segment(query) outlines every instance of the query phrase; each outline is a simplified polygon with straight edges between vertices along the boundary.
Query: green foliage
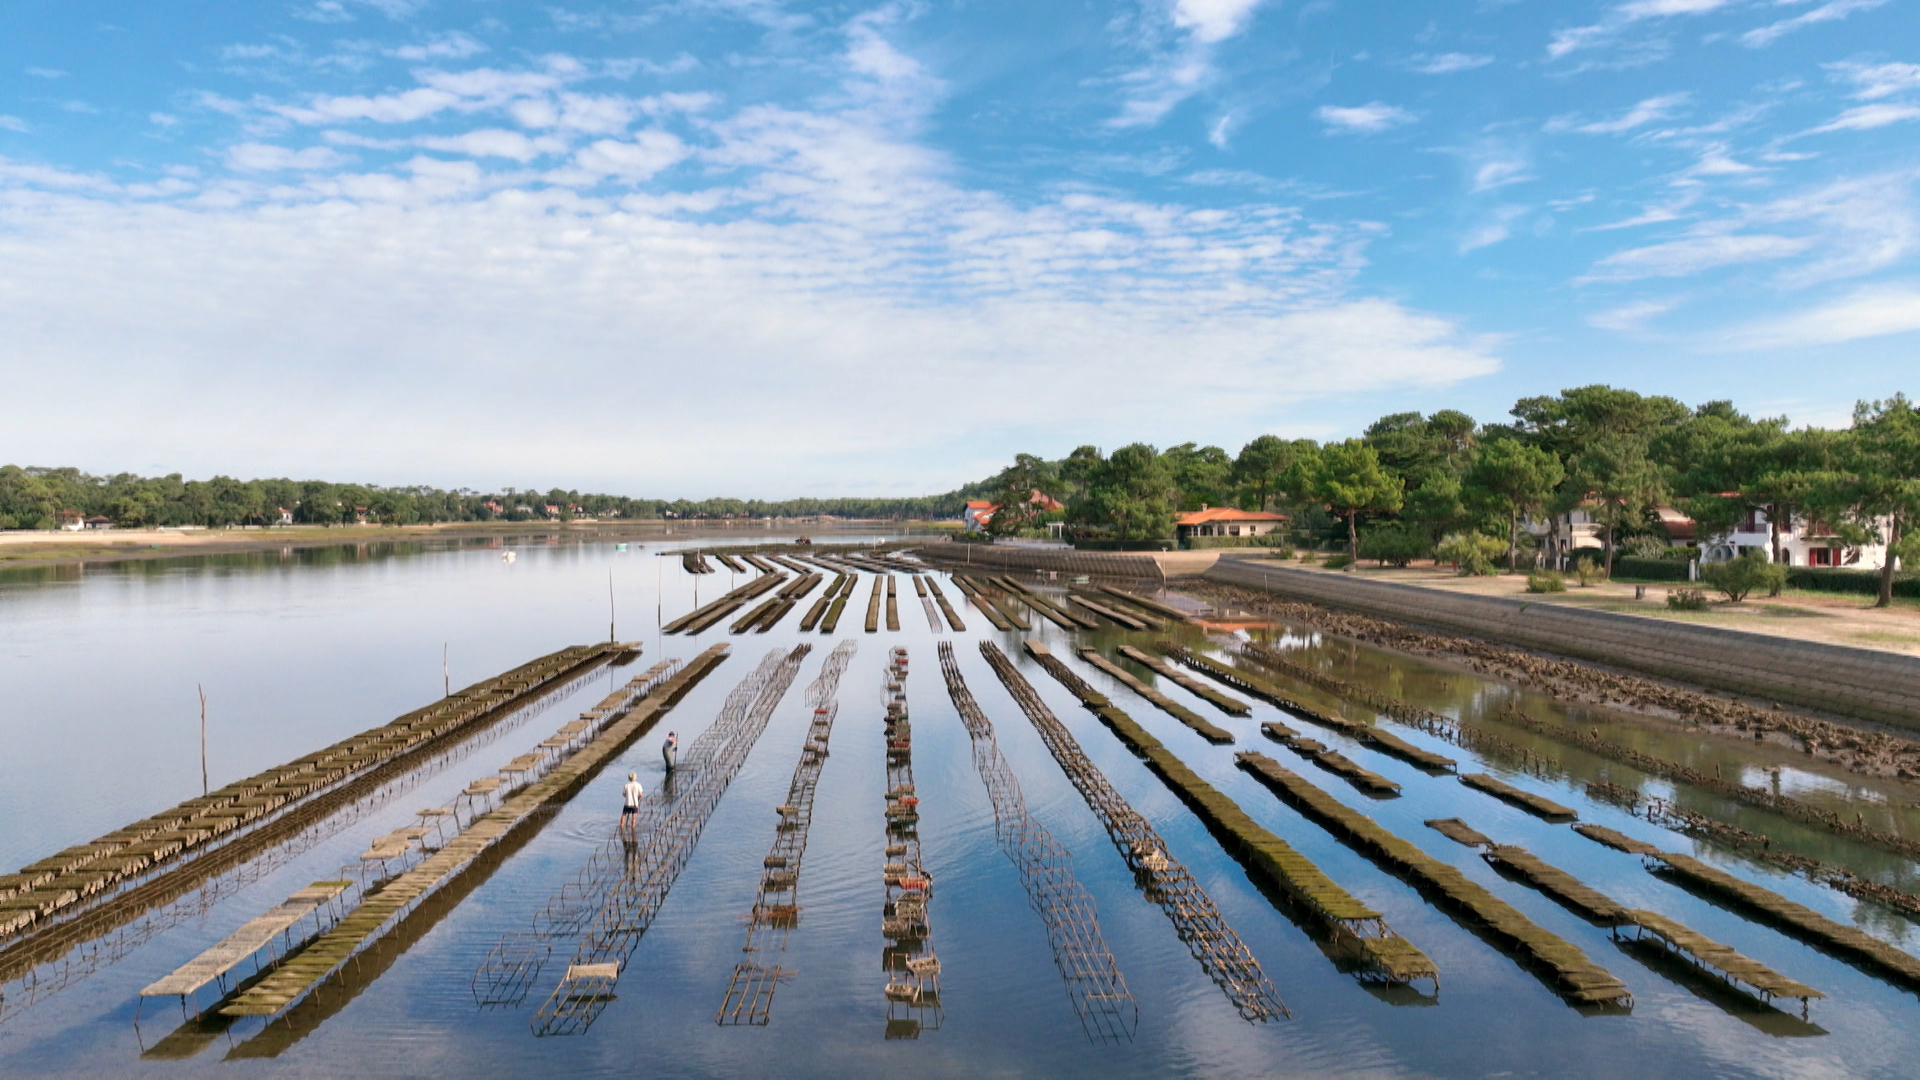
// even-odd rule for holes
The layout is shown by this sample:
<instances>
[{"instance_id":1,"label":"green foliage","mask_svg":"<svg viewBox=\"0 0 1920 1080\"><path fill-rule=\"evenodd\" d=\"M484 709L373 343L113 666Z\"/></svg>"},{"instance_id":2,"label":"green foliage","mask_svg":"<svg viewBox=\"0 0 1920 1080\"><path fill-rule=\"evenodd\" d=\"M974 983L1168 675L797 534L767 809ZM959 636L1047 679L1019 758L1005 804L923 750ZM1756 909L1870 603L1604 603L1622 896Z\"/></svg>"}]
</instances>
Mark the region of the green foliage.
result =
<instances>
[{"instance_id":1,"label":"green foliage","mask_svg":"<svg viewBox=\"0 0 1920 1080\"><path fill-rule=\"evenodd\" d=\"M1652 559L1629 556L1623 556L1616 559L1614 565L1614 575L1626 578L1655 581L1688 581L1688 564L1663 558Z\"/></svg>"},{"instance_id":2,"label":"green foliage","mask_svg":"<svg viewBox=\"0 0 1920 1080\"><path fill-rule=\"evenodd\" d=\"M1243 508L1265 511L1271 502L1285 494L1283 480L1296 461L1315 452L1316 443L1305 439L1286 441L1272 435L1261 435L1247 443L1234 460L1231 479L1239 487Z\"/></svg>"},{"instance_id":3,"label":"green foliage","mask_svg":"<svg viewBox=\"0 0 1920 1080\"><path fill-rule=\"evenodd\" d=\"M1734 559L1702 566L1701 577L1708 584L1735 603L1741 602L1752 592L1758 589L1776 591L1786 583L1787 568L1770 562L1765 553L1757 549L1751 549Z\"/></svg>"},{"instance_id":4,"label":"green foliage","mask_svg":"<svg viewBox=\"0 0 1920 1080\"><path fill-rule=\"evenodd\" d=\"M1436 555L1440 560L1454 564L1461 576L1489 576L1497 573L1494 560L1507 551L1506 541L1477 533L1463 532L1453 534L1443 539L1436 549Z\"/></svg>"},{"instance_id":5,"label":"green foliage","mask_svg":"<svg viewBox=\"0 0 1920 1080\"><path fill-rule=\"evenodd\" d=\"M1702 590L1695 588L1681 588L1668 591L1665 602L1670 609L1686 611L1705 611L1708 606L1708 598Z\"/></svg>"},{"instance_id":6,"label":"green foliage","mask_svg":"<svg viewBox=\"0 0 1920 1080\"><path fill-rule=\"evenodd\" d=\"M219 477L203 481L184 480L180 474L149 478L123 473L108 477L90 475L73 468L0 466L0 528L51 529L62 511L111 517L118 527L184 527L275 526L285 508L299 525L354 524L357 507L367 507L369 524L482 521L500 518L543 520L547 504L558 505L563 516L633 519L701 519L834 516L871 518L958 517L966 499L980 497L979 485L942 496L915 498L800 499L779 501L720 499L666 501L553 489L544 492L507 488L502 492L446 491L424 486L387 487L272 478L249 480ZM496 515L489 502L502 507Z\"/></svg>"},{"instance_id":7,"label":"green foliage","mask_svg":"<svg viewBox=\"0 0 1920 1080\"><path fill-rule=\"evenodd\" d=\"M1357 518L1362 512L1395 511L1403 504L1403 488L1399 480L1383 468L1374 449L1360 440L1351 439L1324 446L1310 462L1303 461L1307 491L1314 500L1324 504L1336 515L1346 519L1350 562L1359 556Z\"/></svg>"},{"instance_id":8,"label":"green foliage","mask_svg":"<svg viewBox=\"0 0 1920 1080\"><path fill-rule=\"evenodd\" d=\"M1434 546L1424 535L1404 526L1382 525L1368 530L1360 540L1359 553L1362 557L1377 560L1383 565L1403 567L1431 552Z\"/></svg>"},{"instance_id":9,"label":"green foliage","mask_svg":"<svg viewBox=\"0 0 1920 1080\"><path fill-rule=\"evenodd\" d=\"M1807 567L1795 566L1787 568L1786 586L1803 590L1874 596L1879 592L1881 574L1877 571L1835 567ZM1904 571L1895 574L1891 593L1898 597L1920 599L1920 573Z\"/></svg>"},{"instance_id":10,"label":"green foliage","mask_svg":"<svg viewBox=\"0 0 1920 1080\"><path fill-rule=\"evenodd\" d=\"M1118 539L1155 539L1171 534L1178 494L1168 463L1149 445L1136 443L1117 450L1091 472L1084 501L1074 516L1079 520L1106 526Z\"/></svg>"},{"instance_id":11,"label":"green foliage","mask_svg":"<svg viewBox=\"0 0 1920 1080\"><path fill-rule=\"evenodd\" d=\"M1050 495L1059 489L1059 481L1055 468L1043 459L1027 454L1017 454L1015 462L996 476L990 485L993 492L991 497L996 507L987 525L987 531L994 536L1017 536L1035 524L1047 511L1038 495Z\"/></svg>"},{"instance_id":12,"label":"green foliage","mask_svg":"<svg viewBox=\"0 0 1920 1080\"><path fill-rule=\"evenodd\" d=\"M1468 498L1496 512L1506 521L1508 537L1507 559L1510 571L1517 566L1519 547L1519 521L1524 516L1537 514L1546 504L1564 478L1565 472L1559 460L1547 451L1511 438L1498 438L1484 443L1463 476Z\"/></svg>"},{"instance_id":13,"label":"green foliage","mask_svg":"<svg viewBox=\"0 0 1920 1080\"><path fill-rule=\"evenodd\" d=\"M1620 549L1625 555L1644 560L1665 559L1673 548L1663 540L1650 535L1637 535L1622 542Z\"/></svg>"},{"instance_id":14,"label":"green foliage","mask_svg":"<svg viewBox=\"0 0 1920 1080\"><path fill-rule=\"evenodd\" d=\"M1353 565L1354 559L1346 553L1337 553L1326 556L1323 564L1327 569L1336 570L1343 570Z\"/></svg>"},{"instance_id":15,"label":"green foliage","mask_svg":"<svg viewBox=\"0 0 1920 1080\"><path fill-rule=\"evenodd\" d=\"M1222 506L1230 503L1232 491L1231 478L1233 463L1224 450L1216 446L1199 447L1190 442L1169 448L1162 455L1178 491L1179 509L1186 511L1198 510L1205 506Z\"/></svg>"},{"instance_id":16,"label":"green foliage","mask_svg":"<svg viewBox=\"0 0 1920 1080\"><path fill-rule=\"evenodd\" d=\"M1574 562L1573 573L1580 587L1591 587L1604 577L1600 565L1591 558L1586 556L1581 556Z\"/></svg>"},{"instance_id":17,"label":"green foliage","mask_svg":"<svg viewBox=\"0 0 1920 1080\"><path fill-rule=\"evenodd\" d=\"M1528 574L1526 581L1526 592L1537 594L1566 592L1565 578L1560 573L1550 570L1536 570Z\"/></svg>"}]
</instances>

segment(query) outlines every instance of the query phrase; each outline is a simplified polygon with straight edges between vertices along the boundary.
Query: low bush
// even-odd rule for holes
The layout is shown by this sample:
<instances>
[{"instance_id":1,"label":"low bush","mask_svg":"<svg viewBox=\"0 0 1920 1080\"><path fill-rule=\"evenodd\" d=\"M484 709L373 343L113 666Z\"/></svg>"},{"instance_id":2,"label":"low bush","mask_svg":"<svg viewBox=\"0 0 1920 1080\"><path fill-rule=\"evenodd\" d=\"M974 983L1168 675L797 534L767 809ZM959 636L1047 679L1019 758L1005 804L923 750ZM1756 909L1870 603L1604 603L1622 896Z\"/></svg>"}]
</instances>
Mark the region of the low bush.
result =
<instances>
[{"instance_id":1,"label":"low bush","mask_svg":"<svg viewBox=\"0 0 1920 1080\"><path fill-rule=\"evenodd\" d=\"M1560 573L1550 570L1537 570L1528 574L1526 581L1526 592L1541 594L1566 592L1565 578Z\"/></svg>"},{"instance_id":2,"label":"low bush","mask_svg":"<svg viewBox=\"0 0 1920 1080\"><path fill-rule=\"evenodd\" d=\"M1665 558L1670 547L1664 539L1649 535L1639 535L1628 538L1619 545L1619 552L1637 558L1653 560Z\"/></svg>"},{"instance_id":3,"label":"low bush","mask_svg":"<svg viewBox=\"0 0 1920 1080\"><path fill-rule=\"evenodd\" d=\"M1757 590L1773 591L1783 587L1787 579L1787 568L1769 561L1765 552L1758 549L1751 549L1734 559L1702 566L1701 579L1735 603L1742 602L1748 595Z\"/></svg>"},{"instance_id":4,"label":"low bush","mask_svg":"<svg viewBox=\"0 0 1920 1080\"><path fill-rule=\"evenodd\" d=\"M1382 526L1370 530L1360 538L1359 550L1361 557L1377 560L1383 565L1406 567L1413 561L1426 555L1432 550L1432 545L1425 537L1411 530L1396 526Z\"/></svg>"},{"instance_id":5,"label":"low bush","mask_svg":"<svg viewBox=\"0 0 1920 1080\"><path fill-rule=\"evenodd\" d=\"M1352 557L1344 552L1327 556L1323 564L1327 569L1345 569L1353 563Z\"/></svg>"},{"instance_id":6,"label":"low bush","mask_svg":"<svg viewBox=\"0 0 1920 1080\"><path fill-rule=\"evenodd\" d=\"M1319 553L1311 548L1303 548L1298 554L1299 561L1303 563L1310 564L1316 563L1319 559Z\"/></svg>"},{"instance_id":7,"label":"low bush","mask_svg":"<svg viewBox=\"0 0 1920 1080\"><path fill-rule=\"evenodd\" d=\"M1695 588L1682 588L1669 591L1666 598L1667 607L1675 610L1690 611L1704 611L1708 605L1707 597L1702 590Z\"/></svg>"},{"instance_id":8,"label":"low bush","mask_svg":"<svg viewBox=\"0 0 1920 1080\"><path fill-rule=\"evenodd\" d=\"M1475 533L1455 533L1444 538L1436 549L1436 557L1443 561L1453 563L1461 576L1488 576L1498 573L1494 560L1505 556L1507 546L1504 540Z\"/></svg>"},{"instance_id":9,"label":"low bush","mask_svg":"<svg viewBox=\"0 0 1920 1080\"><path fill-rule=\"evenodd\" d=\"M1573 574L1580 587L1591 587L1595 582L1603 579L1604 575L1599 565L1593 559L1583 556L1574 561Z\"/></svg>"}]
</instances>

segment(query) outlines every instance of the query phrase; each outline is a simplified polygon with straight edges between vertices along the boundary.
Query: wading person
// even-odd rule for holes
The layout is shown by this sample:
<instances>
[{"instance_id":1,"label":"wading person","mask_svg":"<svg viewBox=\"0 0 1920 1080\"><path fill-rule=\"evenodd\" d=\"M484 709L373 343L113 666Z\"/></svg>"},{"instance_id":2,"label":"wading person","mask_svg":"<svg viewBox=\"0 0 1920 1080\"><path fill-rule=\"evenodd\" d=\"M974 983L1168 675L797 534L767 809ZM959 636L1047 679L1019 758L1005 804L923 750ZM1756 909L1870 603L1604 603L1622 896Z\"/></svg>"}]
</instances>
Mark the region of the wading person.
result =
<instances>
[{"instance_id":1,"label":"wading person","mask_svg":"<svg viewBox=\"0 0 1920 1080\"><path fill-rule=\"evenodd\" d=\"M673 772L676 766L678 740L677 733L670 731L663 745L663 755L665 770L669 774Z\"/></svg>"},{"instance_id":2,"label":"wading person","mask_svg":"<svg viewBox=\"0 0 1920 1080\"><path fill-rule=\"evenodd\" d=\"M631 835L637 828L638 812L644 793L642 786L638 781L636 773L630 773L628 781L623 790L623 807L620 826L620 832L625 835Z\"/></svg>"}]
</instances>

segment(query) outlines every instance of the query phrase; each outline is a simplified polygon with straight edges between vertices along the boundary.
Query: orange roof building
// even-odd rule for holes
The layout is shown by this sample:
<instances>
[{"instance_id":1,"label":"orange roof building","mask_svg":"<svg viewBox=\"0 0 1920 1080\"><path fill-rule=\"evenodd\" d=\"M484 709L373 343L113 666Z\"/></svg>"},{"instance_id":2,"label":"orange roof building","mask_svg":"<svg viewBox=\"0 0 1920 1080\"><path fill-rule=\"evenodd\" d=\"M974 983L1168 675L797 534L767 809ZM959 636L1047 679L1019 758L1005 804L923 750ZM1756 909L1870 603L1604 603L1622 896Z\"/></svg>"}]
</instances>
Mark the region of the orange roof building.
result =
<instances>
[{"instance_id":1,"label":"orange roof building","mask_svg":"<svg viewBox=\"0 0 1920 1080\"><path fill-rule=\"evenodd\" d=\"M1286 515L1263 511L1251 511L1228 507L1204 507L1200 510L1178 515L1175 520L1177 534L1183 540L1197 536L1257 536L1269 534L1283 528L1289 520Z\"/></svg>"}]
</instances>

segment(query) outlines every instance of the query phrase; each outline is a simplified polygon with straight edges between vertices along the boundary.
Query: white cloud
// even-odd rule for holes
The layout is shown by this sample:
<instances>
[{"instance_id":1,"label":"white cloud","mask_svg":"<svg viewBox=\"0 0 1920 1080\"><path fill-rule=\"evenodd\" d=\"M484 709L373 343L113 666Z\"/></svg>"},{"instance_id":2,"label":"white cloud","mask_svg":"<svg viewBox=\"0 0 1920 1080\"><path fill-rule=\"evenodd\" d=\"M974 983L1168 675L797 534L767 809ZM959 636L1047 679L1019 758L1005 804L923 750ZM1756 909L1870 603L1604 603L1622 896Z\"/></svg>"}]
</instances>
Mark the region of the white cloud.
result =
<instances>
[{"instance_id":1,"label":"white cloud","mask_svg":"<svg viewBox=\"0 0 1920 1080\"><path fill-rule=\"evenodd\" d=\"M486 51L488 47L471 36L461 32L431 35L424 43L396 48L388 53L398 59L414 62L449 59L464 59Z\"/></svg>"},{"instance_id":2,"label":"white cloud","mask_svg":"<svg viewBox=\"0 0 1920 1080\"><path fill-rule=\"evenodd\" d=\"M1119 129L1157 125L1175 107L1205 89L1215 78L1214 60L1217 49L1224 42L1246 30L1262 0L1175 0L1170 9L1158 0L1149 0L1149 9L1142 17L1138 45L1152 55L1148 64L1121 77L1126 94L1119 113L1108 124Z\"/></svg>"},{"instance_id":3,"label":"white cloud","mask_svg":"<svg viewBox=\"0 0 1920 1080\"><path fill-rule=\"evenodd\" d=\"M1530 208L1525 206L1509 205L1496 208L1488 217L1470 229L1460 240L1458 250L1461 255L1497 244L1509 238L1515 223L1529 212Z\"/></svg>"},{"instance_id":4,"label":"white cloud","mask_svg":"<svg viewBox=\"0 0 1920 1080\"><path fill-rule=\"evenodd\" d=\"M426 118L461 103L460 95L429 87L419 87L392 94L371 96L349 95L316 95L304 106L278 106L273 110L280 115L302 124L332 124L362 120L386 124L406 123Z\"/></svg>"},{"instance_id":5,"label":"white cloud","mask_svg":"<svg viewBox=\"0 0 1920 1080\"><path fill-rule=\"evenodd\" d=\"M303 20L320 23L340 23L352 21L354 17L340 0L316 0L311 5L294 10L294 16Z\"/></svg>"},{"instance_id":6,"label":"white cloud","mask_svg":"<svg viewBox=\"0 0 1920 1080\"><path fill-rule=\"evenodd\" d=\"M1912 90L1920 90L1920 64L1900 63L1866 64L1854 62L1844 62L1826 65L1828 70L1836 77L1855 84L1857 88L1856 97L1865 100L1873 100Z\"/></svg>"},{"instance_id":7,"label":"white cloud","mask_svg":"<svg viewBox=\"0 0 1920 1080\"><path fill-rule=\"evenodd\" d=\"M1772 235L1709 234L1622 251L1601 259L1587 280L1625 281L1645 278L1689 276L1709 269L1760 261L1776 260L1799 254L1813 246L1814 241L1808 238Z\"/></svg>"},{"instance_id":8,"label":"white cloud","mask_svg":"<svg viewBox=\"0 0 1920 1080\"><path fill-rule=\"evenodd\" d=\"M1175 0L1171 19L1175 26L1191 33L1195 41L1204 44L1213 44L1237 35L1249 24L1255 9L1260 6L1263 0Z\"/></svg>"},{"instance_id":9,"label":"white cloud","mask_svg":"<svg viewBox=\"0 0 1920 1080\"><path fill-rule=\"evenodd\" d=\"M1414 122L1418 118L1406 110L1379 102L1373 102L1365 105L1350 107L1322 106L1314 113L1328 128L1336 133L1372 134Z\"/></svg>"},{"instance_id":10,"label":"white cloud","mask_svg":"<svg viewBox=\"0 0 1920 1080\"><path fill-rule=\"evenodd\" d=\"M0 113L0 129L24 134L32 131L32 127L25 121L18 117Z\"/></svg>"},{"instance_id":11,"label":"white cloud","mask_svg":"<svg viewBox=\"0 0 1920 1080\"><path fill-rule=\"evenodd\" d=\"M32 77L51 80L65 77L68 73L63 70L37 66L30 66L23 69L24 73Z\"/></svg>"},{"instance_id":12,"label":"white cloud","mask_svg":"<svg viewBox=\"0 0 1920 1080\"><path fill-rule=\"evenodd\" d=\"M1750 47L1760 47L1770 44L1780 37L1809 25L1843 19L1855 12L1874 9L1884 5L1888 0L1831 0L1820 7L1795 17L1779 21L1748 32L1741 37L1742 43Z\"/></svg>"},{"instance_id":13,"label":"white cloud","mask_svg":"<svg viewBox=\"0 0 1920 1080\"><path fill-rule=\"evenodd\" d=\"M1740 208L1724 219L1702 223L1677 240L1622 251L1599 261L1585 280L1616 280L1685 276L1724 267L1794 258L1775 275L1781 286L1796 287L1865 275L1894 266L1920 248L1920 213L1912 199L1913 176L1901 172L1836 181L1807 191Z\"/></svg>"},{"instance_id":14,"label":"white cloud","mask_svg":"<svg viewBox=\"0 0 1920 1080\"><path fill-rule=\"evenodd\" d=\"M1225 149L1229 143L1228 135L1233 116L1232 112L1222 115L1208 130L1207 138L1209 143L1219 149Z\"/></svg>"},{"instance_id":15,"label":"white cloud","mask_svg":"<svg viewBox=\"0 0 1920 1080\"><path fill-rule=\"evenodd\" d=\"M1592 314L1586 320L1589 325L1601 329L1625 333L1635 333L1643 330L1646 322L1672 310L1680 304L1677 299L1659 299L1634 302Z\"/></svg>"},{"instance_id":16,"label":"white cloud","mask_svg":"<svg viewBox=\"0 0 1920 1080\"><path fill-rule=\"evenodd\" d=\"M1836 344L1863 339L1920 331L1920 288L1910 283L1894 283L1863 288L1841 298L1791 315L1764 321L1732 334L1726 346L1747 349L1799 347Z\"/></svg>"},{"instance_id":17,"label":"white cloud","mask_svg":"<svg viewBox=\"0 0 1920 1080\"><path fill-rule=\"evenodd\" d=\"M456 100L403 107L302 103L352 119L412 112L423 120L340 138L449 150L474 160L418 158L384 169L354 164L331 145L295 150L258 142L231 149L231 171L170 200L93 177L0 163L0 324L11 328L0 351L22 394L53 393L54 373L84 363L108 388L84 434L48 415L9 428L9 440L49 460L167 460L176 468L351 475L377 480L513 481L539 471L601 481L637 492L702 488L775 492L829 477L842 489L913 481L908 463L1026 446L1165 437L1201 414L1222 442L1259 433L1289 405L1393 382L1440 387L1497 370L1497 343L1448 319L1357 292L1368 244L1385 230L1367 221L1307 218L1293 201L1200 207L1079 190L1002 194L962 182L946 158L909 138L920 122L901 114L925 76L875 53L845 58L847 86L808 109L754 104L669 131L593 139L551 173L512 164L561 149L565 137L451 123L483 99L503 112L535 99L562 113L556 87L509 93L503 79L425 85ZM472 417L580 416L579 386L603 403L644 402L648 424L474 425ZM366 410L368 398L437 400L438 410ZM713 372L728 373L728 400L715 407ZM1064 418L1053 403L1071 387L1079 408ZM861 423L822 426L817 418L853 411ZM1182 357L1182 379L1168 386L1167 356ZM685 160L669 186L660 171Z\"/></svg>"},{"instance_id":18,"label":"white cloud","mask_svg":"<svg viewBox=\"0 0 1920 1080\"><path fill-rule=\"evenodd\" d=\"M1597 23L1557 31L1547 49L1549 59L1559 59L1575 51L1597 45L1611 39L1630 26L1643 21L1682 15L1697 15L1719 10L1740 0L1635 0L1612 9Z\"/></svg>"},{"instance_id":19,"label":"white cloud","mask_svg":"<svg viewBox=\"0 0 1920 1080\"><path fill-rule=\"evenodd\" d=\"M634 183L646 181L665 169L685 159L690 153L686 145L672 133L656 130L638 132L631 140L599 140L580 150L575 156L572 168L549 174L549 179L557 183L595 183L608 177Z\"/></svg>"},{"instance_id":20,"label":"white cloud","mask_svg":"<svg viewBox=\"0 0 1920 1080\"><path fill-rule=\"evenodd\" d=\"M1414 56L1408 65L1410 69L1420 74L1435 75L1448 74L1477 69L1492 63L1495 58L1489 55L1452 52L1434 55L1424 54Z\"/></svg>"},{"instance_id":21,"label":"white cloud","mask_svg":"<svg viewBox=\"0 0 1920 1080\"><path fill-rule=\"evenodd\" d=\"M307 171L333 169L348 163L351 159L328 147L310 147L296 151L276 145L257 143L242 143L229 148L226 154L226 164L238 172L259 172L289 170Z\"/></svg>"},{"instance_id":22,"label":"white cloud","mask_svg":"<svg viewBox=\"0 0 1920 1080\"><path fill-rule=\"evenodd\" d=\"M1884 102L1850 108L1828 123L1809 130L1806 134L1813 134L1840 131L1870 130L1914 119L1920 118L1920 105L1913 105Z\"/></svg>"},{"instance_id":23,"label":"white cloud","mask_svg":"<svg viewBox=\"0 0 1920 1080\"><path fill-rule=\"evenodd\" d=\"M1580 124L1565 118L1557 118L1546 125L1548 131L1569 131L1591 134L1618 134L1628 132L1672 115L1678 109L1688 103L1691 95L1683 92L1658 96L1642 100L1617 118Z\"/></svg>"},{"instance_id":24,"label":"white cloud","mask_svg":"<svg viewBox=\"0 0 1920 1080\"><path fill-rule=\"evenodd\" d=\"M553 137L531 138L521 133L503 129L491 128L467 132L452 136L426 136L415 138L410 144L420 148L475 157L497 157L524 163L541 156L563 152L567 147L566 140Z\"/></svg>"},{"instance_id":25,"label":"white cloud","mask_svg":"<svg viewBox=\"0 0 1920 1080\"><path fill-rule=\"evenodd\" d=\"M1490 144L1468 155L1471 172L1470 190L1477 193L1493 190L1513 184L1531 181L1536 177L1530 172L1531 164L1526 154L1511 147Z\"/></svg>"}]
</instances>

